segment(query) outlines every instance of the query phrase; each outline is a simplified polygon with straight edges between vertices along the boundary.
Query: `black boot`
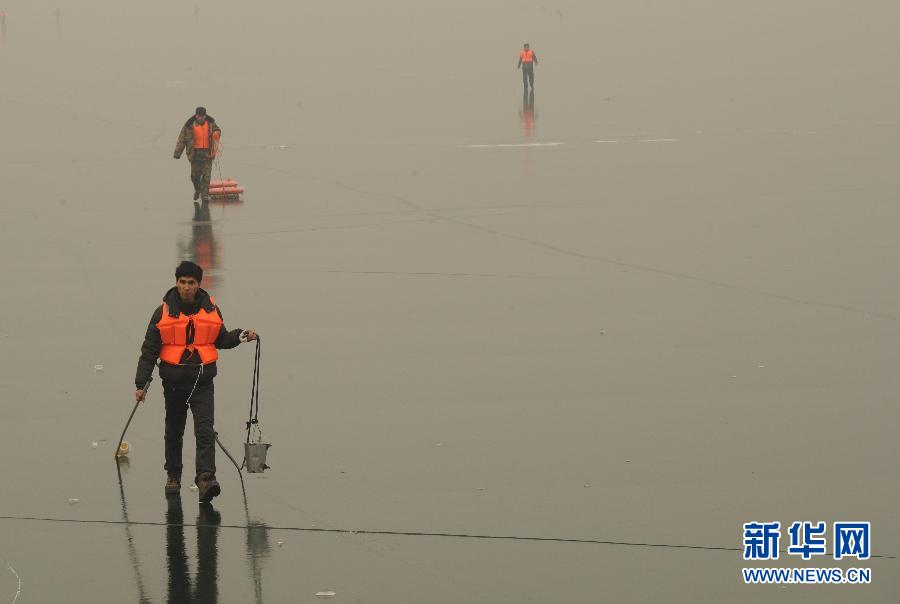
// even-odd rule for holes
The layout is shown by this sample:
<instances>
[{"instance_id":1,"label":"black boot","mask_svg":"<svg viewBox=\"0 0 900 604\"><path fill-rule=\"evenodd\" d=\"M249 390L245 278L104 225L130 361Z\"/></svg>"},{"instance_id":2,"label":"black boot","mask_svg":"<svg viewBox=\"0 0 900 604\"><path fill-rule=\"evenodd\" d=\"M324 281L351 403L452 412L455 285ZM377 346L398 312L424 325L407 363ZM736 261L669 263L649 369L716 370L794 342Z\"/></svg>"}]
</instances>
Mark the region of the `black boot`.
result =
<instances>
[{"instance_id":1,"label":"black boot","mask_svg":"<svg viewBox=\"0 0 900 604\"><path fill-rule=\"evenodd\" d=\"M180 491L180 477L174 476L169 476L166 481L164 489L167 496L174 495L178 495Z\"/></svg>"},{"instance_id":2,"label":"black boot","mask_svg":"<svg viewBox=\"0 0 900 604\"><path fill-rule=\"evenodd\" d=\"M198 476L196 483L198 490L199 501L202 503L208 503L222 492L219 484L213 475L208 473L205 473Z\"/></svg>"}]
</instances>

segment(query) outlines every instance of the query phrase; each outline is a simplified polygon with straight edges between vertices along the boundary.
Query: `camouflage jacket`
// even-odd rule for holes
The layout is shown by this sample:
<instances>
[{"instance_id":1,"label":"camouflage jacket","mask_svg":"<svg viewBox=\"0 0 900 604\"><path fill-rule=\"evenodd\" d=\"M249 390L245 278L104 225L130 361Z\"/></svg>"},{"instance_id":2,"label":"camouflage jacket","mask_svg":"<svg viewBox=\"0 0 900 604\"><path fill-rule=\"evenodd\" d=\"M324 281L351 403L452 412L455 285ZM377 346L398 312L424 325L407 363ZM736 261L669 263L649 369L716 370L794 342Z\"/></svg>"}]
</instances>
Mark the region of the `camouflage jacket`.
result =
<instances>
[{"instance_id":1,"label":"camouflage jacket","mask_svg":"<svg viewBox=\"0 0 900 604\"><path fill-rule=\"evenodd\" d=\"M187 158L192 161L194 154L193 128L195 120L193 114L186 122L183 127L178 136L174 152L174 157L180 159L182 152L186 150ZM215 132L222 133L214 118L207 114L206 119L210 126L209 131L209 149L215 149L213 136Z\"/></svg>"}]
</instances>

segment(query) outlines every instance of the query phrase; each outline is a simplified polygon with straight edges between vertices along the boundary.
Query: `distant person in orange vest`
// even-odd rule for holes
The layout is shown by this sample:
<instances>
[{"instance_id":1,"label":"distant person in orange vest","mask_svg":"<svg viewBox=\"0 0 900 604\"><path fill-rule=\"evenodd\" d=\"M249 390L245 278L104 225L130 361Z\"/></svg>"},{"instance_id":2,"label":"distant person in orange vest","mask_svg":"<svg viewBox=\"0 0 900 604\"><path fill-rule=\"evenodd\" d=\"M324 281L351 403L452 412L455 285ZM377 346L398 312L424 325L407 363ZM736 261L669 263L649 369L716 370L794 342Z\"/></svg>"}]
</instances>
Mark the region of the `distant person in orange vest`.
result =
<instances>
[{"instance_id":1,"label":"distant person in orange vest","mask_svg":"<svg viewBox=\"0 0 900 604\"><path fill-rule=\"evenodd\" d=\"M537 56L530 48L529 44L525 42L523 49L520 53L517 68L522 70L524 88L527 93L530 84L532 92L534 89L534 67L538 62Z\"/></svg>"},{"instance_id":2,"label":"distant person in orange vest","mask_svg":"<svg viewBox=\"0 0 900 604\"><path fill-rule=\"evenodd\" d=\"M206 107L196 107L195 114L186 121L178 137L174 153L174 159L180 159L182 153L186 148L187 156L191 163L191 180L194 185L194 201L200 198L204 201L209 201L209 189L212 167L212 162L216 154L221 131L214 118L207 115Z\"/></svg>"},{"instance_id":3,"label":"distant person in orange vest","mask_svg":"<svg viewBox=\"0 0 900 604\"><path fill-rule=\"evenodd\" d=\"M216 479L214 412L214 379L217 374L218 349L231 349L243 342L257 340L257 334L251 330L226 330L221 313L213 297L199 286L203 275L202 267L185 260L175 269L176 285L167 291L160 306L156 308L148 325L137 366L135 380L137 401L144 401L144 389L152 374L155 363L159 359L159 376L162 381L165 403L165 469L168 476L164 487L165 495L179 495L182 471L182 447L188 407L193 413L196 447L196 473L195 477L200 503L207 503L222 491Z\"/></svg>"}]
</instances>

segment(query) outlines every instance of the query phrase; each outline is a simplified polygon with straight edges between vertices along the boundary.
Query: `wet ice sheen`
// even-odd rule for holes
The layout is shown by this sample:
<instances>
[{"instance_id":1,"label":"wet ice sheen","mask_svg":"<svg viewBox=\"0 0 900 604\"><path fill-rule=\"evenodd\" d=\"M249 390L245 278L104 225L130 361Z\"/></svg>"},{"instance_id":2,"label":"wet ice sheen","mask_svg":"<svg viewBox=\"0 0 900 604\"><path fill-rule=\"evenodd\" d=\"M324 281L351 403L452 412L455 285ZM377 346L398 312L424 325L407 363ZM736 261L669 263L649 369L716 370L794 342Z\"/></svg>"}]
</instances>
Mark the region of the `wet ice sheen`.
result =
<instances>
[{"instance_id":1,"label":"wet ice sheen","mask_svg":"<svg viewBox=\"0 0 900 604\"><path fill-rule=\"evenodd\" d=\"M9 2L9 38L0 46L4 200L0 205L0 246L6 305L22 312L0 323L7 478L3 514L70 518L72 523L3 520L0 524L0 554L13 556L27 586L19 602L163 602L174 580L165 559L169 540L184 541L186 578L195 579L202 551L221 602L297 602L341 586L344 601L627 601L751 600L757 592L735 580L736 552L507 540L295 533L289 549L249 527L248 515L276 527L334 525L417 532L586 537L731 546L768 487L802 447L788 422L772 422L753 456L727 454L748 433L741 419L756 408L805 418L816 436L834 439L846 431L845 410L858 412L864 448L825 448L786 502L772 501L770 519L784 521L816 496L832 468L853 472L860 488L829 494L828 509L862 509L885 537L900 534L889 504L900 492L891 474L891 431L900 409L890 404L892 339L897 286L873 276L890 268L892 235L900 215L890 157L900 88L884 84L869 96L852 90L894 71L896 60L876 50L890 43L900 3L879 3L879 19L839 3L560 3L565 21L546 3L372 3L278 3L277 10L245 2L121 3L101 0L63 14L61 32L54 30L52 2ZM228 460L217 458L225 492L199 509L195 485L181 503L163 496L163 399L158 376L127 434L145 443L131 465L112 466L107 453L134 403L134 362L151 313L183 258L204 264L203 287L221 300L228 327L256 327L271 335L262 412L292 469L247 479L247 506ZM254 192L244 205L193 206L188 162L170 157L175 136L196 104L206 104L225 129L223 167ZM222 352L216 428L240 449L251 362L249 349ZM528 143L516 114L523 105L514 52L528 38L548 64L539 66L534 141L566 142L556 147L461 149L468 142ZM855 599L889 601L896 582L874 580ZM433 61L466 28L473 34L436 70ZM805 589L789 587L765 593L773 601L809 598ZM13 599L12 573L0 567L0 604ZM187 419L185 478L194 472L192 420ZM90 493L89 504L59 504L73 487ZM99 432L94 454L76 443L90 431ZM847 598L837 586L816 591L818 600ZM315 55L307 69L296 70L296 55ZM21 460L39 439L46 454ZM634 581L662 565L653 582ZM305 592L326 579L337 586ZM876 314L852 314L853 303ZM821 131L811 142L796 134Z\"/></svg>"}]
</instances>

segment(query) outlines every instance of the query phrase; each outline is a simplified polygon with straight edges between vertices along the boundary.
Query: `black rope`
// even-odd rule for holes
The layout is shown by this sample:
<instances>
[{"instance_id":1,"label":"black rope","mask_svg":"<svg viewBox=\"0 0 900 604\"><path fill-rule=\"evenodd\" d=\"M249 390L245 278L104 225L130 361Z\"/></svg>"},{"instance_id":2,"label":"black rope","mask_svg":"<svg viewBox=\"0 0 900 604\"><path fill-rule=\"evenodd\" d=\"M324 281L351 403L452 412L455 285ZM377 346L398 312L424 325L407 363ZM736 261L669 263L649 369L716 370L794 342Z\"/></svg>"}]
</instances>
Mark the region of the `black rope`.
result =
<instances>
[{"instance_id":1,"label":"black rope","mask_svg":"<svg viewBox=\"0 0 900 604\"><path fill-rule=\"evenodd\" d=\"M251 430L253 425L258 423L258 399L261 350L260 339L257 335L254 363L254 369L251 388L250 403L250 412L249 419L246 423L247 435L246 443L250 443ZM246 508L246 492L243 478L242 471L246 464L246 455L242 460L241 464L238 464L235 459L223 444L216 433L215 440L218 445L235 467L238 472L244 497Z\"/></svg>"},{"instance_id":2,"label":"black rope","mask_svg":"<svg viewBox=\"0 0 900 604\"><path fill-rule=\"evenodd\" d=\"M602 539L529 536L437 532L348 529L266 525L268 531L293 531L311 533L318 533L412 537L429 537L462 539L518 541L544 543L548 542L578 544L591 544L617 546L734 552L744 551L739 547L732 547L650 542L606 540ZM194 527L198 525L189 523L170 523L154 521L131 521L92 519L74 519L28 516L0 515L0 520L51 522L60 523L130 525L134 526L185 527ZM255 528L251 525L229 524L220 524L219 527L225 529L242 529ZM898 556L889 554L869 556L873 559L882 559L895 560Z\"/></svg>"},{"instance_id":3,"label":"black rope","mask_svg":"<svg viewBox=\"0 0 900 604\"><path fill-rule=\"evenodd\" d=\"M251 438L251 430L255 424L258 429L259 398L259 385L261 352L261 339L257 334L252 383L251 385L250 402L249 418L246 424L247 435L246 442L250 444Z\"/></svg>"}]
</instances>

